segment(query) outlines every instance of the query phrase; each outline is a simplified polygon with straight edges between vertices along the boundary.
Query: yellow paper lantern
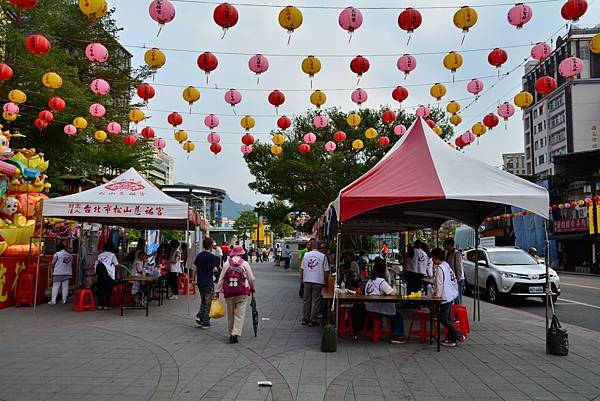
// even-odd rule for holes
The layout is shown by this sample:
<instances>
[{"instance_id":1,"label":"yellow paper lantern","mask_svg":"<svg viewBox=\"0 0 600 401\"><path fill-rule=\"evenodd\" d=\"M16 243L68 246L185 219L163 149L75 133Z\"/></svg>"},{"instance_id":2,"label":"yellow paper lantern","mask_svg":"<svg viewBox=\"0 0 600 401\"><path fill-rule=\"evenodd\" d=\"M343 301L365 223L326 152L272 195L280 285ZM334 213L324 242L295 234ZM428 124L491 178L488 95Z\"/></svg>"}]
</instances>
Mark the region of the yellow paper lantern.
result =
<instances>
[{"instance_id":1,"label":"yellow paper lantern","mask_svg":"<svg viewBox=\"0 0 600 401\"><path fill-rule=\"evenodd\" d=\"M189 87L185 88L182 95L184 100L191 106L193 103L199 100L201 96L200 92L196 87L192 86L187 86Z\"/></svg>"},{"instance_id":2,"label":"yellow paper lantern","mask_svg":"<svg viewBox=\"0 0 600 401\"><path fill-rule=\"evenodd\" d=\"M350 127L355 128L361 123L361 118L358 114L354 113L352 113L347 116L347 122Z\"/></svg>"},{"instance_id":3,"label":"yellow paper lantern","mask_svg":"<svg viewBox=\"0 0 600 401\"><path fill-rule=\"evenodd\" d=\"M8 99L12 102L17 104L21 104L25 102L27 98L26 94L22 91L17 89L14 89L10 91L8 95Z\"/></svg>"},{"instance_id":4,"label":"yellow paper lantern","mask_svg":"<svg viewBox=\"0 0 600 401\"><path fill-rule=\"evenodd\" d=\"M144 58L145 64L153 70L156 70L160 68L165 65L166 61L166 57L164 53L160 49L156 48L151 48L145 52Z\"/></svg>"},{"instance_id":5,"label":"yellow paper lantern","mask_svg":"<svg viewBox=\"0 0 600 401\"><path fill-rule=\"evenodd\" d=\"M515 105L519 107L523 110L528 107L532 104L534 100L533 95L526 91L521 91L515 95L514 100Z\"/></svg>"},{"instance_id":6,"label":"yellow paper lantern","mask_svg":"<svg viewBox=\"0 0 600 401\"><path fill-rule=\"evenodd\" d=\"M477 12L472 8L468 6L462 6L454 15L453 20L454 24L457 28L461 29L464 34L477 23L478 17Z\"/></svg>"},{"instance_id":7,"label":"yellow paper lantern","mask_svg":"<svg viewBox=\"0 0 600 401\"><path fill-rule=\"evenodd\" d=\"M310 96L310 102L318 108L319 108L324 104L325 104L327 98L326 97L325 93L319 90L315 90Z\"/></svg>"},{"instance_id":8,"label":"yellow paper lantern","mask_svg":"<svg viewBox=\"0 0 600 401\"><path fill-rule=\"evenodd\" d=\"M600 33L597 33L590 41L590 51L596 54L600 54Z\"/></svg>"},{"instance_id":9,"label":"yellow paper lantern","mask_svg":"<svg viewBox=\"0 0 600 401\"><path fill-rule=\"evenodd\" d=\"M277 146L281 146L285 141L285 137L283 134L279 133L273 135L272 140L273 144Z\"/></svg>"},{"instance_id":10,"label":"yellow paper lantern","mask_svg":"<svg viewBox=\"0 0 600 401\"><path fill-rule=\"evenodd\" d=\"M585 205L585 201L584 200L580 200L577 202L578 206L583 206Z\"/></svg>"},{"instance_id":11,"label":"yellow paper lantern","mask_svg":"<svg viewBox=\"0 0 600 401\"><path fill-rule=\"evenodd\" d=\"M17 118L17 114L13 113L3 112L2 117L3 115L4 120L9 121L7 122L12 122L16 120Z\"/></svg>"},{"instance_id":12,"label":"yellow paper lantern","mask_svg":"<svg viewBox=\"0 0 600 401\"><path fill-rule=\"evenodd\" d=\"M438 136L441 136L443 132L442 128L437 126L432 129Z\"/></svg>"},{"instance_id":13,"label":"yellow paper lantern","mask_svg":"<svg viewBox=\"0 0 600 401\"><path fill-rule=\"evenodd\" d=\"M439 83L435 83L431 88L430 91L430 95L439 101L445 95L447 91L446 88L443 84Z\"/></svg>"},{"instance_id":14,"label":"yellow paper lantern","mask_svg":"<svg viewBox=\"0 0 600 401\"><path fill-rule=\"evenodd\" d=\"M184 142L188 139L188 135L185 131L181 130L179 130L175 132L174 136L175 140L179 143L183 143Z\"/></svg>"},{"instance_id":15,"label":"yellow paper lantern","mask_svg":"<svg viewBox=\"0 0 600 401\"><path fill-rule=\"evenodd\" d=\"M77 117L73 119L73 124L77 129L82 130L86 128L87 128L88 124L87 120L85 118L81 117Z\"/></svg>"},{"instance_id":16,"label":"yellow paper lantern","mask_svg":"<svg viewBox=\"0 0 600 401\"><path fill-rule=\"evenodd\" d=\"M143 111L137 108L134 108L130 110L129 115L129 119L136 124L145 119L145 115Z\"/></svg>"},{"instance_id":17,"label":"yellow paper lantern","mask_svg":"<svg viewBox=\"0 0 600 401\"><path fill-rule=\"evenodd\" d=\"M274 144L271 148L271 153L276 156L281 154L283 150L281 146L275 145Z\"/></svg>"},{"instance_id":18,"label":"yellow paper lantern","mask_svg":"<svg viewBox=\"0 0 600 401\"><path fill-rule=\"evenodd\" d=\"M444 67L451 71L453 73L462 66L463 62L463 60L462 56L458 53L454 51L451 51L444 57L443 62Z\"/></svg>"},{"instance_id":19,"label":"yellow paper lantern","mask_svg":"<svg viewBox=\"0 0 600 401\"><path fill-rule=\"evenodd\" d=\"M363 148L364 146L364 145L362 141L363 140L357 139L352 142L352 148L357 151Z\"/></svg>"},{"instance_id":20,"label":"yellow paper lantern","mask_svg":"<svg viewBox=\"0 0 600 401\"><path fill-rule=\"evenodd\" d=\"M462 121L462 117L461 116L457 114L453 114L450 118L450 123L454 125L454 126L458 126Z\"/></svg>"},{"instance_id":21,"label":"yellow paper lantern","mask_svg":"<svg viewBox=\"0 0 600 401\"><path fill-rule=\"evenodd\" d=\"M240 120L240 124L242 128L243 128L247 131L251 129L255 126L255 120L252 116L248 115L246 115Z\"/></svg>"},{"instance_id":22,"label":"yellow paper lantern","mask_svg":"<svg viewBox=\"0 0 600 401\"><path fill-rule=\"evenodd\" d=\"M482 122L476 122L471 128L471 132L477 137L479 137L486 133L487 129L484 124L480 123Z\"/></svg>"},{"instance_id":23,"label":"yellow paper lantern","mask_svg":"<svg viewBox=\"0 0 600 401\"><path fill-rule=\"evenodd\" d=\"M53 72L48 72L42 76L42 81L43 85L52 90L57 89L61 87L63 83L62 79L57 73Z\"/></svg>"},{"instance_id":24,"label":"yellow paper lantern","mask_svg":"<svg viewBox=\"0 0 600 401\"><path fill-rule=\"evenodd\" d=\"M91 19L95 19L100 17L106 14L107 4L105 0L79 0L79 7L82 12Z\"/></svg>"},{"instance_id":25,"label":"yellow paper lantern","mask_svg":"<svg viewBox=\"0 0 600 401\"><path fill-rule=\"evenodd\" d=\"M371 127L366 130L364 135L365 135L366 138L370 140L376 138L378 135L377 131L373 128Z\"/></svg>"},{"instance_id":26,"label":"yellow paper lantern","mask_svg":"<svg viewBox=\"0 0 600 401\"><path fill-rule=\"evenodd\" d=\"M106 132L102 130L97 130L94 135L95 139L99 142L104 142L107 138L108 136Z\"/></svg>"},{"instance_id":27,"label":"yellow paper lantern","mask_svg":"<svg viewBox=\"0 0 600 401\"><path fill-rule=\"evenodd\" d=\"M447 112L452 114L456 114L461 108L460 103L459 103L455 101L450 101L452 102L449 102L446 108Z\"/></svg>"},{"instance_id":28,"label":"yellow paper lantern","mask_svg":"<svg viewBox=\"0 0 600 401\"><path fill-rule=\"evenodd\" d=\"M183 144L183 150L187 152L188 154L194 151L195 147L194 143L190 142L192 141L188 141Z\"/></svg>"},{"instance_id":29,"label":"yellow paper lantern","mask_svg":"<svg viewBox=\"0 0 600 401\"><path fill-rule=\"evenodd\" d=\"M107 14L108 10L108 5L106 1L105 2L104 0L103 5L100 10L101 11L96 12L92 17L92 19L98 19L103 17Z\"/></svg>"},{"instance_id":30,"label":"yellow paper lantern","mask_svg":"<svg viewBox=\"0 0 600 401\"><path fill-rule=\"evenodd\" d=\"M293 31L301 26L303 21L303 15L301 11L297 7L291 6L287 6L280 11L278 19L281 27L287 30L288 34L291 34Z\"/></svg>"},{"instance_id":31,"label":"yellow paper lantern","mask_svg":"<svg viewBox=\"0 0 600 401\"><path fill-rule=\"evenodd\" d=\"M302 70L305 74L308 74L310 78L311 78L321 70L321 64L320 60L316 57L312 55L307 56L302 62L301 66Z\"/></svg>"}]
</instances>

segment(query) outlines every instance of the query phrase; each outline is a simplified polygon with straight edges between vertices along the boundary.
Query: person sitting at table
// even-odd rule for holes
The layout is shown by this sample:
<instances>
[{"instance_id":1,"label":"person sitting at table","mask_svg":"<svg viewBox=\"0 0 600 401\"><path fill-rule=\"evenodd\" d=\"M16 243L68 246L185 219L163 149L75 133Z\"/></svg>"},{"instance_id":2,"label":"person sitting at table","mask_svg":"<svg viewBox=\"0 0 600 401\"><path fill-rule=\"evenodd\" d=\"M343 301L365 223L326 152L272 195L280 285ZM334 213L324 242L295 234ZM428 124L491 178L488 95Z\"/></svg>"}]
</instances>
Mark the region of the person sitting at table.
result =
<instances>
[{"instance_id":1,"label":"person sitting at table","mask_svg":"<svg viewBox=\"0 0 600 401\"><path fill-rule=\"evenodd\" d=\"M447 338L442 341L441 345L453 347L465 341L466 338L459 332L452 322L451 312L453 303L458 295L458 282L453 270L445 260L445 253L441 248L435 248L431 254L435 271L434 275L435 279L435 286L433 296L441 298L442 302L440 306L439 316L439 320L442 325L447 328L448 332Z\"/></svg>"},{"instance_id":2,"label":"person sitting at table","mask_svg":"<svg viewBox=\"0 0 600 401\"><path fill-rule=\"evenodd\" d=\"M360 276L359 267L358 263L354 259L352 253L348 252L343 255L342 265L340 267L340 277L341 281L345 282L346 288L356 288L359 284Z\"/></svg>"},{"instance_id":3,"label":"person sitting at table","mask_svg":"<svg viewBox=\"0 0 600 401\"><path fill-rule=\"evenodd\" d=\"M365 307L368 312L378 313L390 318L392 327L392 336L389 342L392 344L401 344L406 342L404 334L404 318L401 312L396 307L395 303L377 303L365 302ZM365 287L365 296L388 295L392 295L394 291L385 278L386 274L386 264L384 259L377 257L374 262L372 270L372 274Z\"/></svg>"}]
</instances>

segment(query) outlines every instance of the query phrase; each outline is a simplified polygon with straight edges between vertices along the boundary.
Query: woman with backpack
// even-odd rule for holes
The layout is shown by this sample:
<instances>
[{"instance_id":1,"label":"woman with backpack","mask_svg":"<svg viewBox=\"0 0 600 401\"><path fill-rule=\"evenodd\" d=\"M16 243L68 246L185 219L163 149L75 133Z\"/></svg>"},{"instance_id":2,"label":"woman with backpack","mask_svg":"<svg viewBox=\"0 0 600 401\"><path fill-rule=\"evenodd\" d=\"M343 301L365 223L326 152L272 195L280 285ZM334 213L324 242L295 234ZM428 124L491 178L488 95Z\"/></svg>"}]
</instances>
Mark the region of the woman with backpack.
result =
<instances>
[{"instance_id":1,"label":"woman with backpack","mask_svg":"<svg viewBox=\"0 0 600 401\"><path fill-rule=\"evenodd\" d=\"M119 265L112 242L108 241L104 244L103 252L99 254L95 263L95 268L97 279L98 301L98 310L108 310L111 306L111 296L112 290L115 284L116 272L116 267Z\"/></svg>"},{"instance_id":2,"label":"woman with backpack","mask_svg":"<svg viewBox=\"0 0 600 401\"><path fill-rule=\"evenodd\" d=\"M236 245L230 253L230 259L224 263L218 282L215 297L218 298L219 293L223 293L227 307L228 329L230 335L229 339L230 343L237 343L241 335L244 323L245 313L247 301L247 297L254 292L255 279L250 265L242 257L245 253L242 246Z\"/></svg>"}]
</instances>

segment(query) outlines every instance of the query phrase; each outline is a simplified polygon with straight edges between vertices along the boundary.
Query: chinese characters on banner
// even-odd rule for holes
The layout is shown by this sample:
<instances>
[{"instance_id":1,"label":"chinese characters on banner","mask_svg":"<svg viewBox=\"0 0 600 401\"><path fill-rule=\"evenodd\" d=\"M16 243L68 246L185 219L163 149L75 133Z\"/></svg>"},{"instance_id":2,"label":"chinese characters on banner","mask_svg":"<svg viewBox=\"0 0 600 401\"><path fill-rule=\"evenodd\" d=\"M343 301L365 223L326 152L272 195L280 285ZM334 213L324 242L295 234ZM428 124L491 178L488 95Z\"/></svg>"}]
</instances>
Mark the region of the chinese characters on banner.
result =
<instances>
[{"instance_id":1,"label":"chinese characters on banner","mask_svg":"<svg viewBox=\"0 0 600 401\"><path fill-rule=\"evenodd\" d=\"M576 219L570 219L554 220L554 232L558 233L577 232L588 231L588 218L578 218Z\"/></svg>"},{"instance_id":2,"label":"chinese characters on banner","mask_svg":"<svg viewBox=\"0 0 600 401\"><path fill-rule=\"evenodd\" d=\"M109 203L100 203L96 204L82 203L69 203L68 205L67 214L73 216L84 216L86 215L98 217L162 217L164 214L164 207L158 206L152 206L136 204L130 204L126 205Z\"/></svg>"}]
</instances>

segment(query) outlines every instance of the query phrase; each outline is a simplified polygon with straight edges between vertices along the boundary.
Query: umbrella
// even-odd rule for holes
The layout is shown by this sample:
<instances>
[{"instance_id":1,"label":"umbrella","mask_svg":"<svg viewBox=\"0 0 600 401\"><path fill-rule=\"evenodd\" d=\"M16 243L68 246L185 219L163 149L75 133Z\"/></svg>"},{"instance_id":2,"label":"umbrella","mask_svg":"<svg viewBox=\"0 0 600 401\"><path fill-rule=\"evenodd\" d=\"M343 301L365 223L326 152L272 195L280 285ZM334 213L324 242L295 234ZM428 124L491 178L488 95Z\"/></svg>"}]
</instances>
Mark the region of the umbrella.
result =
<instances>
[{"instance_id":1,"label":"umbrella","mask_svg":"<svg viewBox=\"0 0 600 401\"><path fill-rule=\"evenodd\" d=\"M252 295L251 306L252 310L253 326L255 337L257 336L257 332L259 320L257 319L259 318L258 313L256 306L256 301L254 295Z\"/></svg>"}]
</instances>

